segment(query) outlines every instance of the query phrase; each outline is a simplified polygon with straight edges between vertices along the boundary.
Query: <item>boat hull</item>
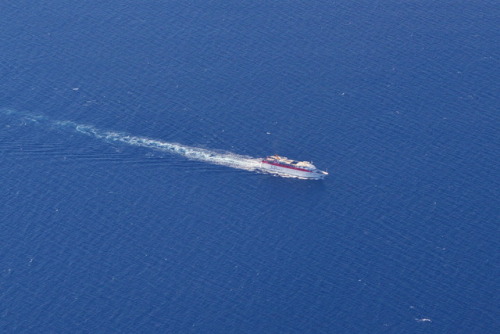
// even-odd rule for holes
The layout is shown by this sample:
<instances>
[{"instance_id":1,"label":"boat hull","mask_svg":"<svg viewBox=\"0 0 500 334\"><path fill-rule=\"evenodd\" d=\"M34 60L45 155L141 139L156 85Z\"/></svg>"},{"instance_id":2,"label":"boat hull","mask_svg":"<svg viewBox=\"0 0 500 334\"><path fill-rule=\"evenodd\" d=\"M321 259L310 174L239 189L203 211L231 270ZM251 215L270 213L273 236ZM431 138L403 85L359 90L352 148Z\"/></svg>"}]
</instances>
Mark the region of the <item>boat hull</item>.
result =
<instances>
[{"instance_id":1,"label":"boat hull","mask_svg":"<svg viewBox=\"0 0 500 334\"><path fill-rule=\"evenodd\" d=\"M313 180L323 179L329 173L322 171L309 171L296 168L285 167L273 164L262 162L261 165L261 169L262 171L283 176L295 177L303 179L315 179Z\"/></svg>"}]
</instances>

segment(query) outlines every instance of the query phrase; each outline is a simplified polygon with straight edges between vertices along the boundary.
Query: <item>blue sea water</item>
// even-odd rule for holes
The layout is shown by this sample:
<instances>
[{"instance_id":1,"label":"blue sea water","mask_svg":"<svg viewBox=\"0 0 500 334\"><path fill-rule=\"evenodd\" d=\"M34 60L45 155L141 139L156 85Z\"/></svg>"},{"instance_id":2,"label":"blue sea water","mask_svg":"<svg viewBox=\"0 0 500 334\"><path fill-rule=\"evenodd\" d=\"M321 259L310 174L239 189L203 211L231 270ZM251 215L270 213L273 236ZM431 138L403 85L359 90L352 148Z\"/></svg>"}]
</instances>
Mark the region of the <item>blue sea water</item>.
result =
<instances>
[{"instance_id":1,"label":"blue sea water","mask_svg":"<svg viewBox=\"0 0 500 334\"><path fill-rule=\"evenodd\" d=\"M500 333L499 308L500 133L499 100L500 55L499 34L500 7L497 1L395 1L229 1L192 0L186 1L3 1L0 5L0 331L25 333ZM273 176L198 159L155 147L175 143L220 154L256 157L277 153L301 160L310 160L331 173L324 181L307 181ZM157 144L135 145L129 140L112 140L81 128L138 138Z\"/></svg>"}]
</instances>

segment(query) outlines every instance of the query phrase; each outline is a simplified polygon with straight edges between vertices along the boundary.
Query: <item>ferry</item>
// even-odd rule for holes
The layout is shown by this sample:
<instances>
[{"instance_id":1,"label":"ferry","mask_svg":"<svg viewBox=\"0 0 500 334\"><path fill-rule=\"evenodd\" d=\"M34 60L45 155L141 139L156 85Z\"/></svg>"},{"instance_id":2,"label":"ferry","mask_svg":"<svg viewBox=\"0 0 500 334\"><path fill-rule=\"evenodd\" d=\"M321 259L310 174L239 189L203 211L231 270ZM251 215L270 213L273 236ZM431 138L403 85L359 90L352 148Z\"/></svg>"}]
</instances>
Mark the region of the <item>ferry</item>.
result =
<instances>
[{"instance_id":1,"label":"ferry","mask_svg":"<svg viewBox=\"0 0 500 334\"><path fill-rule=\"evenodd\" d=\"M265 157L261 162L261 170L272 173L281 174L307 179L321 179L327 176L328 172L320 170L313 165L312 162L304 161L296 161L282 156L276 155Z\"/></svg>"}]
</instances>

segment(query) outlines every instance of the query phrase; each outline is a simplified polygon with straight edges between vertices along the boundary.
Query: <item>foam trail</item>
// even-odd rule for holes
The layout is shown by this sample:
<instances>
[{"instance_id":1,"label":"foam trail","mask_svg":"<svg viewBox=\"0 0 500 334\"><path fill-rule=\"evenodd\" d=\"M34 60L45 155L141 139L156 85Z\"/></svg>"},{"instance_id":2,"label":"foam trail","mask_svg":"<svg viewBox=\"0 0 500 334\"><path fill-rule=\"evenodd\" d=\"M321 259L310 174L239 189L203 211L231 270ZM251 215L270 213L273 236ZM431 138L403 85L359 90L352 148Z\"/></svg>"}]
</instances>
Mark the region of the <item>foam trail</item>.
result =
<instances>
[{"instance_id":1,"label":"foam trail","mask_svg":"<svg viewBox=\"0 0 500 334\"><path fill-rule=\"evenodd\" d=\"M58 121L53 123L64 128L70 127L80 133L110 142L118 142L133 146L148 148L182 156L192 160L200 161L240 169L251 171L255 171L259 169L261 159L248 156L240 155L229 152L221 152L175 143L152 139L146 137L134 136L119 132L102 130L90 125L79 124L69 121Z\"/></svg>"},{"instance_id":2,"label":"foam trail","mask_svg":"<svg viewBox=\"0 0 500 334\"><path fill-rule=\"evenodd\" d=\"M44 116L21 112L10 109L0 109L0 113L7 115L15 115L21 122L21 126L29 122L36 123L43 126L74 131L95 138L110 142L117 142L133 146L147 148L182 156L189 159L244 170L264 173L268 173L283 177L298 178L301 177L291 176L277 172L260 169L261 162L262 158L256 158L249 156L236 154L231 152L206 149L170 142L152 139L146 137L134 136L125 133L112 131L102 130L90 125L80 124L70 121L53 120Z\"/></svg>"}]
</instances>

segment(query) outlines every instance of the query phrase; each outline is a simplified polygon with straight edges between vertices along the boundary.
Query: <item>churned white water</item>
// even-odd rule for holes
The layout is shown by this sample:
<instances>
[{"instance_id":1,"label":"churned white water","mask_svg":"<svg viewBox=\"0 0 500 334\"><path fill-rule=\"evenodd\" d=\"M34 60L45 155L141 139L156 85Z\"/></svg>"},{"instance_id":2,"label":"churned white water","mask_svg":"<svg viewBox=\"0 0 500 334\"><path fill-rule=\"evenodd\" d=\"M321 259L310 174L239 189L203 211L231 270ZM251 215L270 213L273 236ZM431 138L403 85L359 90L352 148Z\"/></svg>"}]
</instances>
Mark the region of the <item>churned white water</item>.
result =
<instances>
[{"instance_id":1,"label":"churned white water","mask_svg":"<svg viewBox=\"0 0 500 334\"><path fill-rule=\"evenodd\" d=\"M123 132L104 130L91 125L77 123L72 121L64 120L53 120L45 116L22 112L10 109L1 109L2 114L17 116L20 125L24 125L28 123L34 123L51 128L73 131L98 139L110 142L120 143L132 146L147 148L171 154L182 156L188 159L212 164L225 166L237 169L270 174L282 177L304 179L301 177L291 175L274 170L261 169L261 164L262 158L258 158L226 151L202 148L171 142L139 136L134 136Z\"/></svg>"}]
</instances>

